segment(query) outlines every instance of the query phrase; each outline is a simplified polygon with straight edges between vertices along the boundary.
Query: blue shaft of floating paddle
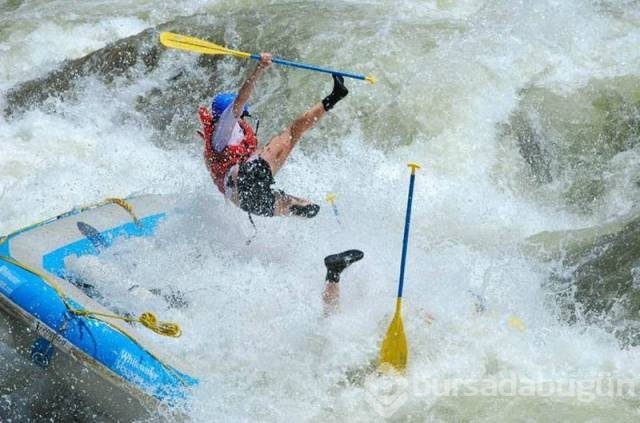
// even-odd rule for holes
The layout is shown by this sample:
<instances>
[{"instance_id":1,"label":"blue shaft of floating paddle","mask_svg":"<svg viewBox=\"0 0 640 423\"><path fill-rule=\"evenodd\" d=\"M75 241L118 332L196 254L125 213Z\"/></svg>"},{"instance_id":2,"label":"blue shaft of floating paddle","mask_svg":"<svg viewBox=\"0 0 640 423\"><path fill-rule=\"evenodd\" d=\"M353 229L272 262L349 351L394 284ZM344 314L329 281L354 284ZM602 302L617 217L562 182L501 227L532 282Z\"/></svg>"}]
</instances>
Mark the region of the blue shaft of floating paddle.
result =
<instances>
[{"instance_id":1,"label":"blue shaft of floating paddle","mask_svg":"<svg viewBox=\"0 0 640 423\"><path fill-rule=\"evenodd\" d=\"M332 205L333 211L335 216L338 223L340 224L339 215L337 208L334 203L334 205Z\"/></svg>"},{"instance_id":2,"label":"blue shaft of floating paddle","mask_svg":"<svg viewBox=\"0 0 640 423\"><path fill-rule=\"evenodd\" d=\"M296 62L291 61L274 57L271 62L278 64L310 70L339 75L346 77L363 80L367 80L367 77L364 75L347 72L339 71L334 70L317 66ZM251 59L260 60L261 56L258 54L251 54Z\"/></svg>"},{"instance_id":3,"label":"blue shaft of floating paddle","mask_svg":"<svg viewBox=\"0 0 640 423\"><path fill-rule=\"evenodd\" d=\"M404 232L400 272L398 292L397 298L402 298L404 278L404 274L405 268L408 245L409 234L411 214L415 176L415 168L413 168L411 173L410 180L406 214Z\"/></svg>"}]
</instances>

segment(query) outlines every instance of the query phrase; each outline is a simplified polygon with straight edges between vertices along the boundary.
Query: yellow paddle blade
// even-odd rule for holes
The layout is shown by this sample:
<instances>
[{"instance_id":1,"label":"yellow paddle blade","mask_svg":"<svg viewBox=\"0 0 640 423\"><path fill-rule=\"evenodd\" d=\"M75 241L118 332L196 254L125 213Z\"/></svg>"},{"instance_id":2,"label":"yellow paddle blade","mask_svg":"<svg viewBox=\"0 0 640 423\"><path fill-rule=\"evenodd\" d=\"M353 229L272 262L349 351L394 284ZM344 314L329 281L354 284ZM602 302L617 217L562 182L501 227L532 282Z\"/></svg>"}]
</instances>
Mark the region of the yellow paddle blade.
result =
<instances>
[{"instance_id":1,"label":"yellow paddle blade","mask_svg":"<svg viewBox=\"0 0 640 423\"><path fill-rule=\"evenodd\" d=\"M519 317L515 316L510 316L507 321L509 327L522 331L526 331L526 326L522 320Z\"/></svg>"},{"instance_id":2,"label":"yellow paddle blade","mask_svg":"<svg viewBox=\"0 0 640 423\"><path fill-rule=\"evenodd\" d=\"M223 54L232 55L236 57L246 59L251 57L250 53L233 50L228 49L222 46L197 38L169 32L161 32L160 37L160 42L166 47L178 49L204 54L216 55L217 54Z\"/></svg>"},{"instance_id":3,"label":"yellow paddle blade","mask_svg":"<svg viewBox=\"0 0 640 423\"><path fill-rule=\"evenodd\" d=\"M334 205L337 197L338 196L334 193L327 193L325 200L332 205Z\"/></svg>"},{"instance_id":4,"label":"yellow paddle blade","mask_svg":"<svg viewBox=\"0 0 640 423\"><path fill-rule=\"evenodd\" d=\"M401 299L398 297L395 313L382 344L380 353L379 364L388 363L392 365L397 370L403 374L406 370L408 359L408 348L401 315Z\"/></svg>"}]
</instances>

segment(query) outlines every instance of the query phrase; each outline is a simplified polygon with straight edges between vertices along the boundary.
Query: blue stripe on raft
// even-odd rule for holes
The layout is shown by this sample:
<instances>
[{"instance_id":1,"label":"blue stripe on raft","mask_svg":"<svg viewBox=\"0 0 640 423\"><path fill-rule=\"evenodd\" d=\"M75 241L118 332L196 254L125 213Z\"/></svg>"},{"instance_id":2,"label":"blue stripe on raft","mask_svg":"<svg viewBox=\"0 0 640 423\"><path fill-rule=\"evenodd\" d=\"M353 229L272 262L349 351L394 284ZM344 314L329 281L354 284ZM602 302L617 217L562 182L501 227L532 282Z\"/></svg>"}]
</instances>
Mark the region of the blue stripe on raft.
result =
<instances>
[{"instance_id":1,"label":"blue stripe on raft","mask_svg":"<svg viewBox=\"0 0 640 423\"><path fill-rule=\"evenodd\" d=\"M10 238L8 238L3 241L5 242L0 243L0 256L9 256L9 248Z\"/></svg>"},{"instance_id":2,"label":"blue stripe on raft","mask_svg":"<svg viewBox=\"0 0 640 423\"><path fill-rule=\"evenodd\" d=\"M91 240L85 237L79 240L59 248L44 255L42 264L43 268L51 273L61 277L65 277L65 258L72 255L79 257L85 255L98 255L101 251L95 247ZM166 217L166 212L139 219L137 224L132 222L110 229L99 233L109 247L117 237L141 237L153 235L160 221Z\"/></svg>"},{"instance_id":3,"label":"blue stripe on raft","mask_svg":"<svg viewBox=\"0 0 640 423\"><path fill-rule=\"evenodd\" d=\"M185 387L197 384L197 380L159 361L132 339L107 323L99 320L71 314L55 289L37 275L0 257L0 293L47 326L58 333L73 345L130 383L160 400L165 401L171 405L186 397ZM59 276L64 276L64 259L71 255L99 254L99 250L95 248L89 239L84 238L57 249L43 256L43 267L48 271ZM131 222L99 233L110 245L117 237L142 237L152 235L162 219L166 217L166 212L140 219L137 224ZM0 256L11 257L8 238L0 247ZM66 299L72 307L82 309L80 305L70 297Z\"/></svg>"},{"instance_id":4,"label":"blue stripe on raft","mask_svg":"<svg viewBox=\"0 0 640 423\"><path fill-rule=\"evenodd\" d=\"M197 380L159 361L132 339L103 321L71 314L56 291L38 276L22 268L0 258L0 292L25 311L58 333L77 348L105 366L128 382L155 397L172 405L176 404L178 400L186 398L185 387L197 384ZM79 306L68 298L73 307Z\"/></svg>"}]
</instances>

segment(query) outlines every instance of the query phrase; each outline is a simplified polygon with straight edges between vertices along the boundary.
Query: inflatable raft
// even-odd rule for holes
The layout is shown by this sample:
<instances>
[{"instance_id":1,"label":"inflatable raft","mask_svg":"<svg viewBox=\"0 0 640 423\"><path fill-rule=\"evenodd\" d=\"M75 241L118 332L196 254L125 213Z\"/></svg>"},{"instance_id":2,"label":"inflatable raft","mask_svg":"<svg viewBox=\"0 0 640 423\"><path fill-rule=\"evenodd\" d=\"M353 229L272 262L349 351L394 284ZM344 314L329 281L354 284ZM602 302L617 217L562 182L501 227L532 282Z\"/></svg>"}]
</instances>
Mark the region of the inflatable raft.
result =
<instances>
[{"instance_id":1,"label":"inflatable raft","mask_svg":"<svg viewBox=\"0 0 640 423\"><path fill-rule=\"evenodd\" d=\"M0 308L11 323L12 344L19 353L27 355L45 372L51 372L72 384L73 390L91 397L117 419L130 420L163 410L171 414L173 409L180 407L197 381L184 366L184 362L157 350L159 342L149 343L149 333L142 335L142 331L152 330L161 335L180 336L178 325L159 322L153 313L144 313L139 317L121 315L100 304L87 288L92 286L84 280L81 285L70 277L65 267L65 260L70 256L97 255L115 241L135 237L151 237L172 208L172 200L161 196L143 196L126 200L109 199L95 205L74 209L64 214L20 230L0 238Z\"/></svg>"}]
</instances>

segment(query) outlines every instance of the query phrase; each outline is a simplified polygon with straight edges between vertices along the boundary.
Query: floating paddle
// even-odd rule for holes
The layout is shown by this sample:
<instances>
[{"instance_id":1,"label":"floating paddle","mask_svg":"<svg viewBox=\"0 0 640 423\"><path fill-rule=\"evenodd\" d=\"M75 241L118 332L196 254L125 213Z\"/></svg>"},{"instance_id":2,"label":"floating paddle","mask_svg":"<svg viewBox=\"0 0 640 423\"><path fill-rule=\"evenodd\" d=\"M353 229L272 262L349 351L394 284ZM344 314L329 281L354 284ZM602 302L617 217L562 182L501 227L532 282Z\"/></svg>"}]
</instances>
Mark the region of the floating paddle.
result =
<instances>
[{"instance_id":1,"label":"floating paddle","mask_svg":"<svg viewBox=\"0 0 640 423\"><path fill-rule=\"evenodd\" d=\"M341 223L340 222L337 208L335 203L337 196L335 193L328 193L325 198L326 201L332 206L333 212L335 216L338 223L339 224Z\"/></svg>"},{"instance_id":2,"label":"floating paddle","mask_svg":"<svg viewBox=\"0 0 640 423\"><path fill-rule=\"evenodd\" d=\"M402 296L404 279L404 273L406 261L412 204L415 175L416 169L420 168L419 164L409 163L411 170L408 198L405 223L399 282L395 313L382 344L380 354L379 365L386 363L391 364L397 371L404 373L407 367L408 355L408 348L401 315Z\"/></svg>"},{"instance_id":3,"label":"floating paddle","mask_svg":"<svg viewBox=\"0 0 640 423\"><path fill-rule=\"evenodd\" d=\"M204 54L215 55L219 54L230 55L243 59L249 59L260 60L261 56L259 54L255 54L233 50L224 47L210 42L193 37L183 35L169 32L160 32L160 43L167 47L184 50ZM290 61L274 57L272 60L273 63L326 73L334 74L356 79L364 80L372 84L377 80L371 75L368 76L347 72L338 71L326 68Z\"/></svg>"}]
</instances>

